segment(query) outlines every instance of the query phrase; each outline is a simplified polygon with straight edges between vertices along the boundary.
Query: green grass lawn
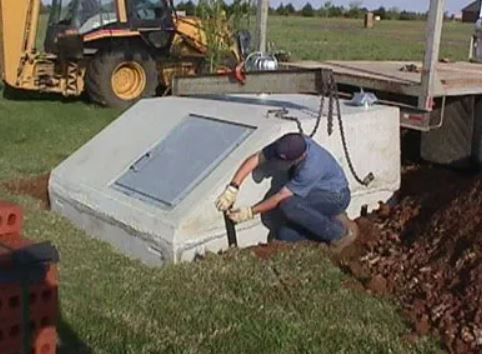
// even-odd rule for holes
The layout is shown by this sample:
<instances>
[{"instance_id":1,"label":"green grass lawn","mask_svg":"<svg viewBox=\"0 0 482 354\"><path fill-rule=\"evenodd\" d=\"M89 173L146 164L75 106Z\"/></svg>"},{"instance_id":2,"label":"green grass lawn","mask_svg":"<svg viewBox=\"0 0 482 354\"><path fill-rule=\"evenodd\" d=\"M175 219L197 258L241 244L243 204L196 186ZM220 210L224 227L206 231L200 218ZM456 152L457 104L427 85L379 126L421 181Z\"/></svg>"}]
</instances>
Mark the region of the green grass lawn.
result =
<instances>
[{"instance_id":1,"label":"green grass lawn","mask_svg":"<svg viewBox=\"0 0 482 354\"><path fill-rule=\"evenodd\" d=\"M420 21L383 21L379 23L372 29L364 29L362 20L347 19L287 17L271 17L269 21L269 40L273 42L276 48L290 51L296 59L323 60L423 60L425 41L425 23ZM444 27L441 51L441 57L453 60L467 60L469 50L470 38L474 30L474 25L451 22L447 22Z\"/></svg>"},{"instance_id":2,"label":"green grass lawn","mask_svg":"<svg viewBox=\"0 0 482 354\"><path fill-rule=\"evenodd\" d=\"M210 256L202 262L176 265L161 269L151 269L115 253L108 245L92 239L72 226L67 220L41 208L39 202L27 196L15 196L0 187L0 198L20 203L26 210L25 234L35 240L51 240L59 249L61 256L60 270L61 284L62 320L60 325L63 353L369 353L429 353L439 351L434 339L424 339L416 346L410 346L400 338L411 330L398 313L398 307L387 299L374 298L362 292L343 286L348 277L330 263L320 248L299 246L268 261L259 261L248 251L234 251L224 256ZM0 183L46 173L118 116L119 112L100 108L81 101L43 100L10 101L0 97ZM423 25L415 23L384 23L371 32L361 30L361 23L347 20L292 19L286 24L281 24L282 18L273 18L270 27L271 38L284 48L305 59L416 59L423 39ZM470 32L467 26L450 24L445 35L444 54L463 59L466 37Z\"/></svg>"},{"instance_id":3,"label":"green grass lawn","mask_svg":"<svg viewBox=\"0 0 482 354\"><path fill-rule=\"evenodd\" d=\"M51 240L58 248L62 257L60 262L62 318L60 329L64 353L294 353L302 352L309 353L393 353L436 352L437 347L432 340L423 341L414 348L402 341L400 336L409 333L409 328L397 313L398 308L387 300L374 298L362 292L347 289L342 285L348 278L329 262L320 248L298 247L267 262L256 259L249 251L233 252L227 256L211 256L199 263L177 265L162 269L150 269L113 252L108 245L92 239L72 226L68 221L48 211L42 210L38 201L26 196L14 196L0 188L0 198L20 203L26 210L25 234L35 240ZM48 171L114 118L119 113L83 103L63 103L59 101L8 101L0 98L0 139L2 146L0 182L41 174Z\"/></svg>"}]
</instances>

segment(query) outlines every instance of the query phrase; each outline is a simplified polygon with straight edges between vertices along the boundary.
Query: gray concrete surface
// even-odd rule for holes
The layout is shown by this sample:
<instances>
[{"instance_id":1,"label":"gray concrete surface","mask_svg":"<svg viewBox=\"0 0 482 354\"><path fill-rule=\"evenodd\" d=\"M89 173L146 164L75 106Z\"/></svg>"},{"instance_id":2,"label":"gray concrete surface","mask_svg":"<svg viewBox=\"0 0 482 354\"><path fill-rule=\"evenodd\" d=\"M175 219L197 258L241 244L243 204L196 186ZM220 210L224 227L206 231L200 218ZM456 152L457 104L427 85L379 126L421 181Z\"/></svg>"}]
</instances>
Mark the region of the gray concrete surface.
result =
<instances>
[{"instance_id":1,"label":"gray concrete surface","mask_svg":"<svg viewBox=\"0 0 482 354\"><path fill-rule=\"evenodd\" d=\"M216 252L227 248L227 240L223 217L214 207L215 198L221 193L244 158L255 152L285 133L297 130L296 124L267 114L270 109L288 108L289 114L299 117L306 132L312 131L320 101L317 97L306 95L274 95L270 96L233 96L222 99L166 97L143 100L124 113L115 121L56 168L51 174L49 189L52 209L65 217L92 236L108 242L119 252L153 266L161 266L169 262L188 261L209 251ZM224 159L217 161L213 170L205 176L174 206L150 201L116 188L116 183L132 166L173 132L191 114L212 117L222 122L245 125L253 128L252 133ZM368 109L351 107L343 103L342 110L346 134L354 165L362 177L369 172L375 173L375 181L367 188L357 184L348 171L337 124L332 135L328 137L325 114L315 139L329 150L343 166L350 180L353 197L349 210L350 217L358 216L363 205L374 209L380 201L387 201L400 186L399 112L397 108L377 106ZM264 198L269 190L275 191L283 182L284 174L272 173L268 167L257 172L242 186L237 205L251 205ZM269 232L273 233L277 218L275 213L237 226L239 247L244 247L266 242ZM177 154L183 162L196 163L190 155ZM161 171L158 177L159 184L164 183Z\"/></svg>"}]
</instances>

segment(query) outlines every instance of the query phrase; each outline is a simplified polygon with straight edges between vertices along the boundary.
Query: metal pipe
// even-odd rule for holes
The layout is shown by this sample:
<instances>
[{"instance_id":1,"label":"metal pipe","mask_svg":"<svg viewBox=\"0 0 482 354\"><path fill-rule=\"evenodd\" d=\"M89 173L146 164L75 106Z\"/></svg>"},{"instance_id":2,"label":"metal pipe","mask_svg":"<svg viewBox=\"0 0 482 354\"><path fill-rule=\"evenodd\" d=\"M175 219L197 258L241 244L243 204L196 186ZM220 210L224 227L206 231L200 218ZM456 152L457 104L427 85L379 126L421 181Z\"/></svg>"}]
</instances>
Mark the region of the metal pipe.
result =
<instances>
[{"instance_id":1,"label":"metal pipe","mask_svg":"<svg viewBox=\"0 0 482 354\"><path fill-rule=\"evenodd\" d=\"M256 48L258 52L265 53L267 45L266 47L267 39L266 41L267 26L269 6L269 0L258 0L257 11L256 35Z\"/></svg>"},{"instance_id":2,"label":"metal pipe","mask_svg":"<svg viewBox=\"0 0 482 354\"><path fill-rule=\"evenodd\" d=\"M437 65L439 58L440 45L442 33L443 22L444 18L445 0L431 0L426 33L427 34L426 41L424 65L423 64L421 83L421 92L419 98L418 107L421 109L431 111L432 109L433 93L437 77Z\"/></svg>"}]
</instances>

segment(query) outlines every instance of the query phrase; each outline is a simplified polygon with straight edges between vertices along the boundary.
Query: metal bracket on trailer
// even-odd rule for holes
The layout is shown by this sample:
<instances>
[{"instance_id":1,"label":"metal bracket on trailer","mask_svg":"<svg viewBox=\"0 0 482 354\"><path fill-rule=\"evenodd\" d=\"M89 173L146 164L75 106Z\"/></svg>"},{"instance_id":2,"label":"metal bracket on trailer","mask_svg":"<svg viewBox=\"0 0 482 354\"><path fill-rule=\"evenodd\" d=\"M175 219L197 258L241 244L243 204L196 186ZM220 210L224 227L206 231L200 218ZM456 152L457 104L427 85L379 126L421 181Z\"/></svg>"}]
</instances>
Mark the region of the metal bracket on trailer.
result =
<instances>
[{"instance_id":1,"label":"metal bracket on trailer","mask_svg":"<svg viewBox=\"0 0 482 354\"><path fill-rule=\"evenodd\" d=\"M418 109L413 108L413 109L404 107L400 108L400 124L402 127L416 130L426 132L436 129L440 128L443 124L445 119L446 103L446 97L444 96L441 101L440 107L431 111L425 111ZM434 117L438 117L438 121L434 122Z\"/></svg>"}]
</instances>

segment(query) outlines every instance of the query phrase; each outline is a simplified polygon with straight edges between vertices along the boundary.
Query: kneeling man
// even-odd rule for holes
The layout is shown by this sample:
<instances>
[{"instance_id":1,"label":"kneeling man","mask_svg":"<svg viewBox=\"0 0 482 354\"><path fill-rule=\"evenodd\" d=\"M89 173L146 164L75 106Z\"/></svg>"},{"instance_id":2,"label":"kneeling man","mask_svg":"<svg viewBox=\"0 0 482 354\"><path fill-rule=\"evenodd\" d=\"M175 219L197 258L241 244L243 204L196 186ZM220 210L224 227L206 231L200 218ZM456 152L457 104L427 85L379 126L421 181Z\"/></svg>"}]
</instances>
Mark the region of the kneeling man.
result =
<instances>
[{"instance_id":1,"label":"kneeling man","mask_svg":"<svg viewBox=\"0 0 482 354\"><path fill-rule=\"evenodd\" d=\"M327 243L340 250L352 243L356 238L358 230L355 223L349 220L345 212L350 202L351 196L346 177L341 167L330 153L310 138L298 133L291 133L285 135L245 160L222 195L216 200L216 206L219 211L227 212L230 219L236 223L240 223L252 219L255 215L266 213L276 208L280 209L286 220L284 225L277 231L277 238L283 241L294 242L304 240L310 240ZM290 180L284 187L271 197L251 207L246 207L232 210L240 187L247 176L266 161L277 161L290 166Z\"/></svg>"}]
</instances>

